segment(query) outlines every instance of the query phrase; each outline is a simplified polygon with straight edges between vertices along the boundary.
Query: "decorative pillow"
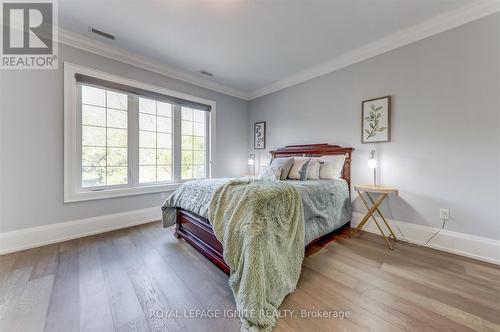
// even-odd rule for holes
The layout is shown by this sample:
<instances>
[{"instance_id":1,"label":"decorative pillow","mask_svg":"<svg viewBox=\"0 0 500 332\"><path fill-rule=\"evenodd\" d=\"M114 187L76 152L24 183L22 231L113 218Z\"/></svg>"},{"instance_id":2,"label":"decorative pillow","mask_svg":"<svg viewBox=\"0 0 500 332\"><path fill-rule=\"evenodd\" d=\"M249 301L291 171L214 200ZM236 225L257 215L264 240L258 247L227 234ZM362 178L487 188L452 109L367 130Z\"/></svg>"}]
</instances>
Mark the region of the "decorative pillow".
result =
<instances>
[{"instance_id":1,"label":"decorative pillow","mask_svg":"<svg viewBox=\"0 0 500 332\"><path fill-rule=\"evenodd\" d=\"M285 181L287 177L293 164L293 158L274 158L271 162L270 166L281 168L281 172L280 179Z\"/></svg>"},{"instance_id":2,"label":"decorative pillow","mask_svg":"<svg viewBox=\"0 0 500 332\"><path fill-rule=\"evenodd\" d=\"M280 178L282 170L280 167L268 166L263 166L260 171L258 177L258 179L272 180L280 180Z\"/></svg>"},{"instance_id":3,"label":"decorative pillow","mask_svg":"<svg viewBox=\"0 0 500 332\"><path fill-rule=\"evenodd\" d=\"M300 180L301 178L301 173L303 173L303 169L306 165L310 159L311 158L306 158L303 157L299 158L294 158L293 165L288 176L289 179ZM307 168L306 170L305 174L307 174Z\"/></svg>"},{"instance_id":4,"label":"decorative pillow","mask_svg":"<svg viewBox=\"0 0 500 332\"><path fill-rule=\"evenodd\" d=\"M311 158L309 162L306 179L316 180L320 179L320 163L318 158Z\"/></svg>"},{"instance_id":5,"label":"decorative pillow","mask_svg":"<svg viewBox=\"0 0 500 332\"><path fill-rule=\"evenodd\" d=\"M341 177L346 155L333 155L331 156L323 156L319 158L320 164L320 179L340 179Z\"/></svg>"},{"instance_id":6,"label":"decorative pillow","mask_svg":"<svg viewBox=\"0 0 500 332\"><path fill-rule=\"evenodd\" d=\"M305 180L307 179L307 175L309 171L310 163L311 159L309 159L304 165L299 173L300 173L300 180Z\"/></svg>"}]
</instances>

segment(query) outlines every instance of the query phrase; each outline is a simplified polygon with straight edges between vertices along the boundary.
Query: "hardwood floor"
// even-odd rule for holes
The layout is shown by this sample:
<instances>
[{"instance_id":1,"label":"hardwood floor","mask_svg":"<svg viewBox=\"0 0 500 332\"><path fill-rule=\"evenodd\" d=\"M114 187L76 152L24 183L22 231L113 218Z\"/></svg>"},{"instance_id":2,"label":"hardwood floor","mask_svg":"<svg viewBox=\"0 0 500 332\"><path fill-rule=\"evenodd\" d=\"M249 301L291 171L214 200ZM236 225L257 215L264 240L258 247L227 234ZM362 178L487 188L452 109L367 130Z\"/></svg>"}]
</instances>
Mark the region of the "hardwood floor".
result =
<instances>
[{"instance_id":1,"label":"hardwood floor","mask_svg":"<svg viewBox=\"0 0 500 332\"><path fill-rule=\"evenodd\" d=\"M171 229L165 229L157 222L131 228L0 256L0 331L239 331L239 321L235 318L183 317L184 310L235 310L234 300L225 275L186 243L174 237ZM300 318L284 317L279 320L276 331L500 331L500 267L446 253L398 242L394 251L388 251L380 237L364 232L360 238L350 238L344 233L316 245L307 252L297 290L286 298L280 309L292 310L299 317L304 309L313 314L320 310L347 310L350 318Z\"/></svg>"}]
</instances>

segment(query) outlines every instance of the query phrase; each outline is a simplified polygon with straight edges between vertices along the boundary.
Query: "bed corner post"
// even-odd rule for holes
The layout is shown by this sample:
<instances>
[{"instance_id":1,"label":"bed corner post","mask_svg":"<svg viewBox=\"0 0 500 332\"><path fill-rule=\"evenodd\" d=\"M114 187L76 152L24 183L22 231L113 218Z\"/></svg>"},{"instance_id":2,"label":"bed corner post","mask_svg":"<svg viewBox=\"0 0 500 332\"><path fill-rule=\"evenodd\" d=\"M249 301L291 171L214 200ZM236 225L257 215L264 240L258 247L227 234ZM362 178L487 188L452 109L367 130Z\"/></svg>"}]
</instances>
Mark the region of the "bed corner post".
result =
<instances>
[{"instance_id":1,"label":"bed corner post","mask_svg":"<svg viewBox=\"0 0 500 332\"><path fill-rule=\"evenodd\" d=\"M178 221L180 221L179 216L179 211L180 210L176 209L176 228L175 226L174 236L178 239L182 238L181 237L181 236L178 231L179 229L180 222Z\"/></svg>"}]
</instances>

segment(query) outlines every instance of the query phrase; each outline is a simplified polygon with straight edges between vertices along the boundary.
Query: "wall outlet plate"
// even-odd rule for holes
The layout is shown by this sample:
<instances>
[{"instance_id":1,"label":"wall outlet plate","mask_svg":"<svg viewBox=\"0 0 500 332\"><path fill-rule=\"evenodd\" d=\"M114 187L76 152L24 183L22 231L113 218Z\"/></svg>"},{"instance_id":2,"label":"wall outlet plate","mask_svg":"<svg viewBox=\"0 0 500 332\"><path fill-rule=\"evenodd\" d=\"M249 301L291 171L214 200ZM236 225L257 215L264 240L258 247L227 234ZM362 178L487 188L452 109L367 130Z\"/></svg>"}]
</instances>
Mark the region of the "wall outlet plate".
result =
<instances>
[{"instance_id":1,"label":"wall outlet plate","mask_svg":"<svg viewBox=\"0 0 500 332\"><path fill-rule=\"evenodd\" d=\"M450 210L448 209L440 209L440 219L443 220L449 220L450 218Z\"/></svg>"}]
</instances>

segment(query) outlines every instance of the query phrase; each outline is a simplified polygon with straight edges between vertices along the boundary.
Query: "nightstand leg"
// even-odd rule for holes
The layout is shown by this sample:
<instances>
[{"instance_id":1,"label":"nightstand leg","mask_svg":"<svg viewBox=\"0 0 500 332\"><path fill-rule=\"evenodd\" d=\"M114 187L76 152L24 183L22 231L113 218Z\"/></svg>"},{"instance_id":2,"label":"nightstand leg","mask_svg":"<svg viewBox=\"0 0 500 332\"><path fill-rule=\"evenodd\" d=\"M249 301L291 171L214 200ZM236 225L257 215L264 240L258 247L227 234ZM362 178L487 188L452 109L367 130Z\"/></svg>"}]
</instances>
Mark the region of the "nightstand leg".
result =
<instances>
[{"instance_id":1,"label":"nightstand leg","mask_svg":"<svg viewBox=\"0 0 500 332\"><path fill-rule=\"evenodd\" d=\"M361 231L361 230L369 219L373 214L373 213L379 204L384 200L385 196L383 197L384 194L380 196L372 207L369 207L369 206L365 198L363 197L362 192L358 192L358 194L362 200L368 211L362 220L356 228L357 231Z\"/></svg>"},{"instance_id":2,"label":"nightstand leg","mask_svg":"<svg viewBox=\"0 0 500 332\"><path fill-rule=\"evenodd\" d=\"M368 193L366 193L370 200L373 204L372 207L369 207L368 201L364 198L361 192L358 192L359 196L368 210L367 214L366 214L361 223L356 228L359 232L369 219L371 217L375 223L380 232L384 239L390 250L394 249L393 248L385 234L374 216L375 211L381 212L377 209L387 196L388 195L384 193L379 196L375 202ZM392 230L388 227L392 235ZM385 220L384 218L384 222L386 222Z\"/></svg>"},{"instance_id":3,"label":"nightstand leg","mask_svg":"<svg viewBox=\"0 0 500 332\"><path fill-rule=\"evenodd\" d=\"M362 228L366 222L369 218L369 209L368 207L368 211L363 218L360 223L356 226L355 230L359 232ZM361 196L361 194L362 193L358 192L358 195Z\"/></svg>"},{"instance_id":4,"label":"nightstand leg","mask_svg":"<svg viewBox=\"0 0 500 332\"><path fill-rule=\"evenodd\" d=\"M386 236L385 235L385 234L377 221L373 215L372 217L376 225L384 239L390 250L393 250L393 248L390 242Z\"/></svg>"},{"instance_id":5,"label":"nightstand leg","mask_svg":"<svg viewBox=\"0 0 500 332\"><path fill-rule=\"evenodd\" d=\"M385 218L378 208L378 205L375 209L378 213L379 215L382 219L388 229L390 233L389 237L390 239L391 235L396 242L398 241L396 236L392 229L389 225ZM373 205L375 205L375 203L372 197L371 197L368 192L367 195Z\"/></svg>"}]
</instances>

